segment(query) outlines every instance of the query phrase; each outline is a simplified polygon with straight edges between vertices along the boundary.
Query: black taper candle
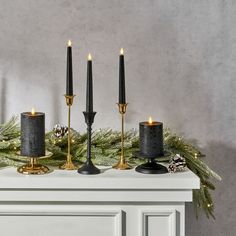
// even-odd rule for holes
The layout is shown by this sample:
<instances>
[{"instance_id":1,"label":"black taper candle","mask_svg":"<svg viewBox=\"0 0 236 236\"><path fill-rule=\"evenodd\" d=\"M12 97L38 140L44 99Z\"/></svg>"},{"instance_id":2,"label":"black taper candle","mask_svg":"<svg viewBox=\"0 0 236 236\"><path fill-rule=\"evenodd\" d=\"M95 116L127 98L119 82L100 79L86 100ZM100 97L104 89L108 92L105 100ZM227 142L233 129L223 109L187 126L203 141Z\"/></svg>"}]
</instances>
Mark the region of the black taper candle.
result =
<instances>
[{"instance_id":1,"label":"black taper candle","mask_svg":"<svg viewBox=\"0 0 236 236\"><path fill-rule=\"evenodd\" d=\"M140 145L140 151L141 155L151 158L156 158L164 155L163 146L163 123L159 122L140 122L139 125Z\"/></svg>"},{"instance_id":2,"label":"black taper candle","mask_svg":"<svg viewBox=\"0 0 236 236\"><path fill-rule=\"evenodd\" d=\"M125 104L126 102L125 84L125 73L124 56L124 52L122 47L120 51L119 66L119 104Z\"/></svg>"},{"instance_id":3,"label":"black taper candle","mask_svg":"<svg viewBox=\"0 0 236 236\"><path fill-rule=\"evenodd\" d=\"M86 100L86 112L93 112L93 85L92 68L92 59L91 54L88 55L87 68L87 83Z\"/></svg>"},{"instance_id":4,"label":"black taper candle","mask_svg":"<svg viewBox=\"0 0 236 236\"><path fill-rule=\"evenodd\" d=\"M68 41L67 54L67 68L66 85L66 95L72 96L73 94L73 77L72 60L72 45L70 40Z\"/></svg>"},{"instance_id":5,"label":"black taper candle","mask_svg":"<svg viewBox=\"0 0 236 236\"><path fill-rule=\"evenodd\" d=\"M45 114L40 112L35 112L35 114L32 110L32 112L27 112L21 113L21 155L23 156L34 157L38 157L45 156Z\"/></svg>"},{"instance_id":6,"label":"black taper candle","mask_svg":"<svg viewBox=\"0 0 236 236\"><path fill-rule=\"evenodd\" d=\"M87 83L86 102L86 110L87 111L83 112L87 126L87 159L83 166L82 167L78 169L78 173L85 174L99 174L100 170L96 167L94 165L91 159L92 157L91 152L92 130L92 126L96 112L93 111L93 92L92 73L92 59L91 54L88 55L87 70Z\"/></svg>"}]
</instances>

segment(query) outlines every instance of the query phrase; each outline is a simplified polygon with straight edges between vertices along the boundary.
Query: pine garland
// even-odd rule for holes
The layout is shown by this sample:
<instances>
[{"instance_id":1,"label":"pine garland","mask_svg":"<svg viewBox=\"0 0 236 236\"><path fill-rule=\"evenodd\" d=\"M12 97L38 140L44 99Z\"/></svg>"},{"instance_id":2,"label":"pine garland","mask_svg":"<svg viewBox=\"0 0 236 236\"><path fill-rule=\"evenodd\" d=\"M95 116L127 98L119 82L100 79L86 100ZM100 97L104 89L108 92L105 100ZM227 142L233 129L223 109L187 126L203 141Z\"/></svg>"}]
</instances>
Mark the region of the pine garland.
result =
<instances>
[{"instance_id":1,"label":"pine garland","mask_svg":"<svg viewBox=\"0 0 236 236\"><path fill-rule=\"evenodd\" d=\"M165 156L158 160L165 162L169 162L171 158L177 154L185 157L188 168L192 171L199 177L201 182L200 186L200 190L193 190L193 201L197 217L201 208L204 211L207 217L214 217L214 204L210 193L216 189L212 181L214 179L221 180L221 177L208 167L208 166L204 161L204 155L194 146L170 131L170 129L164 129L164 142ZM20 147L20 131L16 115L7 122L0 125L0 167L9 166L17 167L27 162L25 158L20 157L16 155L16 151L18 151ZM92 151L94 159L94 163L98 165L112 165L116 163L119 157L120 151L120 132L114 131L111 129L100 129L92 133ZM60 138L55 137L54 132L52 131L46 134L46 148L53 153L52 158L44 159L39 160L42 164L49 165L56 168L65 161L67 153L67 137L66 135ZM71 151L73 156L73 160L76 164L80 164L84 162L86 158L87 144L87 134L81 134L72 129L72 147ZM125 149L128 162L134 165L140 164L143 161L134 157L132 153L139 149L139 143L138 134L135 130L131 130L125 133Z\"/></svg>"}]
</instances>

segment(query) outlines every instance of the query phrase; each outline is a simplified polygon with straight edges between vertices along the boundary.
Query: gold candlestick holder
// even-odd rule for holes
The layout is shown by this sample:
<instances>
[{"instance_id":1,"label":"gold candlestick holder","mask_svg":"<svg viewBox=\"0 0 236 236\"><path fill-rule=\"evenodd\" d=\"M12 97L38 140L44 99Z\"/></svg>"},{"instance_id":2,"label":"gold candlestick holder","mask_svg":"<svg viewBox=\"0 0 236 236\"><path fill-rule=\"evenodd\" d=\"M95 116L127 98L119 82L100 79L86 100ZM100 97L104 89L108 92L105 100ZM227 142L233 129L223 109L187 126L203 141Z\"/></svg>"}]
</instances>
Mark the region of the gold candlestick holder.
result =
<instances>
[{"instance_id":1,"label":"gold candlestick holder","mask_svg":"<svg viewBox=\"0 0 236 236\"><path fill-rule=\"evenodd\" d=\"M132 169L132 167L126 162L124 152L124 117L126 112L127 106L128 104L126 103L122 104L118 103L119 111L119 112L121 115L121 153L120 158L117 164L116 164L112 167L115 169L123 170Z\"/></svg>"},{"instance_id":2,"label":"gold candlestick holder","mask_svg":"<svg viewBox=\"0 0 236 236\"><path fill-rule=\"evenodd\" d=\"M71 129L70 125L71 121L71 107L73 103L73 98L74 100L75 95L64 95L66 99L66 104L68 107L68 148L67 159L65 163L58 167L61 169L66 170L73 170L77 169L75 165L74 165L72 161L71 150Z\"/></svg>"},{"instance_id":3,"label":"gold candlestick holder","mask_svg":"<svg viewBox=\"0 0 236 236\"><path fill-rule=\"evenodd\" d=\"M49 173L53 172L48 167L37 163L37 159L41 159L51 157L53 153L46 151L45 156L39 157L36 158L36 157L21 156L20 151L16 153L19 157L28 158L29 158L29 162L26 164L17 168L18 173L24 174L27 175L41 175Z\"/></svg>"}]
</instances>

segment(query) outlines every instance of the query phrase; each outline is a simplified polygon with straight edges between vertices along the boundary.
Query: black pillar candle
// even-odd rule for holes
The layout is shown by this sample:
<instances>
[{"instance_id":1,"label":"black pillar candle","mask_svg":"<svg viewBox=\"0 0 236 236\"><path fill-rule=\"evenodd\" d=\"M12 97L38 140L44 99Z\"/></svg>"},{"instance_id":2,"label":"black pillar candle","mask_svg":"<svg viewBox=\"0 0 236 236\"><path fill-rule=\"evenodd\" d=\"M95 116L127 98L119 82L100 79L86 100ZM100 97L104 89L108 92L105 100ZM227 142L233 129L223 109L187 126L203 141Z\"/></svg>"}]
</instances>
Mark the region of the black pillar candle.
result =
<instances>
[{"instance_id":1,"label":"black pillar candle","mask_svg":"<svg viewBox=\"0 0 236 236\"><path fill-rule=\"evenodd\" d=\"M92 59L91 54L88 55L87 68L87 83L86 100L86 112L93 112L93 85L92 68Z\"/></svg>"},{"instance_id":2,"label":"black pillar candle","mask_svg":"<svg viewBox=\"0 0 236 236\"><path fill-rule=\"evenodd\" d=\"M125 85L125 73L124 56L124 52L122 47L120 51L119 68L119 104L125 104L126 102Z\"/></svg>"},{"instance_id":3,"label":"black pillar candle","mask_svg":"<svg viewBox=\"0 0 236 236\"><path fill-rule=\"evenodd\" d=\"M163 123L160 122L156 122L149 120L149 122L140 122L139 125L140 146L140 154L146 157L153 158L163 156L164 152L163 149Z\"/></svg>"},{"instance_id":4,"label":"black pillar candle","mask_svg":"<svg viewBox=\"0 0 236 236\"><path fill-rule=\"evenodd\" d=\"M72 60L72 44L70 40L68 41L67 54L67 68L66 85L66 95L71 96L73 95L73 77Z\"/></svg>"},{"instance_id":5,"label":"black pillar candle","mask_svg":"<svg viewBox=\"0 0 236 236\"><path fill-rule=\"evenodd\" d=\"M38 157L45 156L45 114L40 112L35 112L31 111L33 112L27 112L21 113L21 155L23 156L34 157Z\"/></svg>"}]
</instances>

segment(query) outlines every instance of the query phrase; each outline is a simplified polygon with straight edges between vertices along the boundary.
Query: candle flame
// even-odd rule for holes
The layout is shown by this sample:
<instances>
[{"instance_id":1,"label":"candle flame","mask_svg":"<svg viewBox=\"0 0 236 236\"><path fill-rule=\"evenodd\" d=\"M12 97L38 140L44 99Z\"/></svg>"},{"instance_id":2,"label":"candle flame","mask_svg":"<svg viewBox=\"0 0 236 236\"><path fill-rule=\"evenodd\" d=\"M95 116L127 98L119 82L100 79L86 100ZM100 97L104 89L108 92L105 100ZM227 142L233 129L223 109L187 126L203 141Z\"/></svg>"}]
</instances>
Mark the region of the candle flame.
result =
<instances>
[{"instance_id":1,"label":"candle flame","mask_svg":"<svg viewBox=\"0 0 236 236\"><path fill-rule=\"evenodd\" d=\"M120 55L124 55L124 49L122 47L120 50Z\"/></svg>"},{"instance_id":2,"label":"candle flame","mask_svg":"<svg viewBox=\"0 0 236 236\"><path fill-rule=\"evenodd\" d=\"M151 124L153 123L152 117L149 117L149 119L148 123Z\"/></svg>"},{"instance_id":3,"label":"candle flame","mask_svg":"<svg viewBox=\"0 0 236 236\"><path fill-rule=\"evenodd\" d=\"M31 110L31 114L34 115L35 115L35 109L33 107Z\"/></svg>"},{"instance_id":4,"label":"candle flame","mask_svg":"<svg viewBox=\"0 0 236 236\"><path fill-rule=\"evenodd\" d=\"M88 55L88 60L91 61L92 59L92 57L90 53Z\"/></svg>"},{"instance_id":5,"label":"candle flame","mask_svg":"<svg viewBox=\"0 0 236 236\"><path fill-rule=\"evenodd\" d=\"M72 43L70 39L67 44L69 48L70 47L72 46Z\"/></svg>"}]
</instances>

